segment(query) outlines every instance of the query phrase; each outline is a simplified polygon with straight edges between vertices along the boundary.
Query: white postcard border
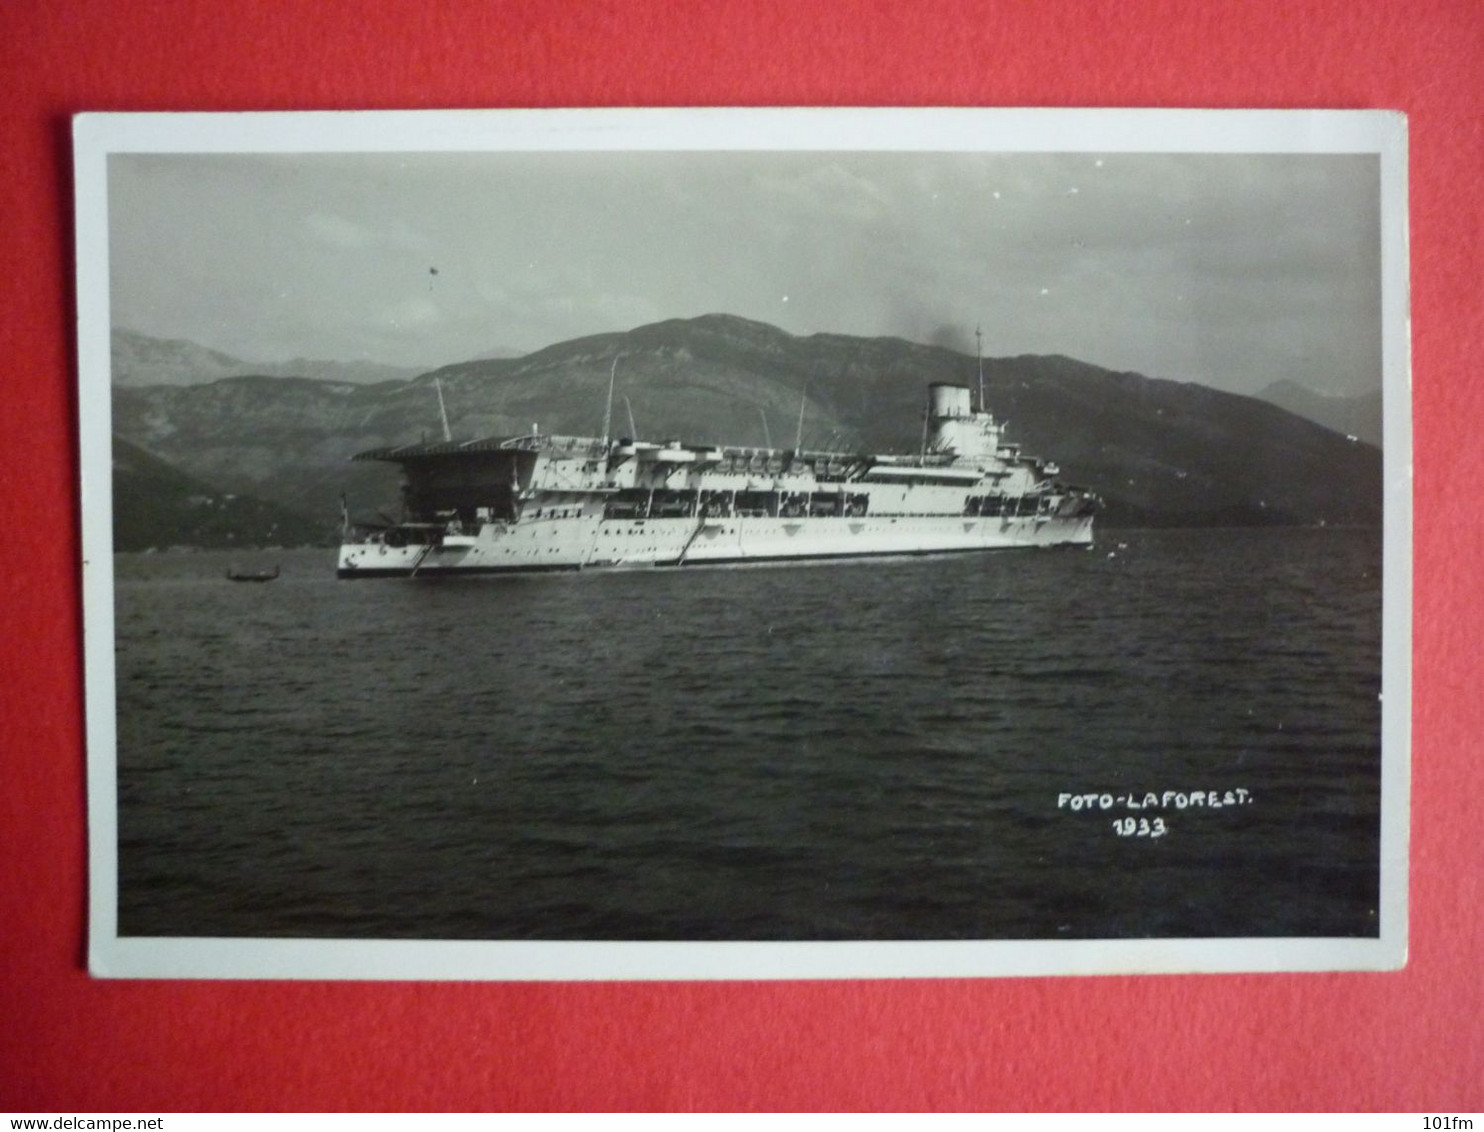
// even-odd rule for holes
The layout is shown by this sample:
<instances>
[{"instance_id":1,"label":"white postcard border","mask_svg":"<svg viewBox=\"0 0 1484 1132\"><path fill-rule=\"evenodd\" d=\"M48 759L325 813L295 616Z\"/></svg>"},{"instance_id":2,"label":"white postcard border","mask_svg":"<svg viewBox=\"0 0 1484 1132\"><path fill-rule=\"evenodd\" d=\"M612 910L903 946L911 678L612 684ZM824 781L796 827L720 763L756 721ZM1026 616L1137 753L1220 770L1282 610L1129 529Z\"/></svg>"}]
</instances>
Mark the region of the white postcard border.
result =
<instances>
[{"instance_id":1,"label":"white postcard border","mask_svg":"<svg viewBox=\"0 0 1484 1132\"><path fill-rule=\"evenodd\" d=\"M1398 113L1378 111L1258 111L882 109L622 109L606 110L87 114L74 119L82 558L85 656L89 857L89 969L95 976L149 978L540 980L607 979L813 979L1375 970L1394 970L1406 963L1410 745L1412 477L1406 118ZM486 151L715 150L1378 154L1381 166L1384 446L1383 689L1380 936L1373 939L1305 938L766 943L415 941L119 937L113 575L107 157L117 153L465 152Z\"/></svg>"}]
</instances>

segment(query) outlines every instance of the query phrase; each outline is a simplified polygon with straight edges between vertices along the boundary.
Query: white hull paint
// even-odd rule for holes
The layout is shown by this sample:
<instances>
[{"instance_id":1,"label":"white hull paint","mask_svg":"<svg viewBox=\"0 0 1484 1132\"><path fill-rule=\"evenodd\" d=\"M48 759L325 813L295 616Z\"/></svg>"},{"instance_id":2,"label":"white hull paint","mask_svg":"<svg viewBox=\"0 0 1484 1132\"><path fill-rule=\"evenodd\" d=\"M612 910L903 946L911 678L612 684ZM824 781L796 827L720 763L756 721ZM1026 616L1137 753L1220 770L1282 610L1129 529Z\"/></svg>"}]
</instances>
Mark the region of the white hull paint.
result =
<instances>
[{"instance_id":1,"label":"white hull paint","mask_svg":"<svg viewBox=\"0 0 1484 1132\"><path fill-rule=\"evenodd\" d=\"M486 525L473 540L459 539L459 545L348 543L342 546L337 571L342 579L664 566L693 566L948 553L1022 548L1091 547L1093 518L985 518L954 516L800 518L744 517L699 521L689 518L621 520L566 518Z\"/></svg>"}]
</instances>

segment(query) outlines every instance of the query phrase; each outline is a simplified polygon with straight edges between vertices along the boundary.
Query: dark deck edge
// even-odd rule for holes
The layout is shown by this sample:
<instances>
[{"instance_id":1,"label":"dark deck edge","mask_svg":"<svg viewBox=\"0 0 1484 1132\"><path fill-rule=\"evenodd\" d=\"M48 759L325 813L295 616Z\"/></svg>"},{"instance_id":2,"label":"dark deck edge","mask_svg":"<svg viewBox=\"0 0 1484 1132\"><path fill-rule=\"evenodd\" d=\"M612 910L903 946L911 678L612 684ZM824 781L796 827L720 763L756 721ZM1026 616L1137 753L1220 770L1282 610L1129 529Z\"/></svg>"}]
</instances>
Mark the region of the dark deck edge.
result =
<instances>
[{"instance_id":1,"label":"dark deck edge","mask_svg":"<svg viewBox=\"0 0 1484 1132\"><path fill-rule=\"evenodd\" d=\"M1028 544L993 547L967 547L854 553L748 556L694 560L671 560L653 563L529 565L461 567L421 567L414 572L420 577L441 577L504 574L565 573L588 571L688 568L702 568L711 566L750 565L832 560L843 561L883 558L925 557L954 554L990 553L1015 550L1090 550L1094 543L1064 542L1044 545ZM414 577L412 569L351 568L337 570L337 577L342 580L403 577Z\"/></svg>"}]
</instances>

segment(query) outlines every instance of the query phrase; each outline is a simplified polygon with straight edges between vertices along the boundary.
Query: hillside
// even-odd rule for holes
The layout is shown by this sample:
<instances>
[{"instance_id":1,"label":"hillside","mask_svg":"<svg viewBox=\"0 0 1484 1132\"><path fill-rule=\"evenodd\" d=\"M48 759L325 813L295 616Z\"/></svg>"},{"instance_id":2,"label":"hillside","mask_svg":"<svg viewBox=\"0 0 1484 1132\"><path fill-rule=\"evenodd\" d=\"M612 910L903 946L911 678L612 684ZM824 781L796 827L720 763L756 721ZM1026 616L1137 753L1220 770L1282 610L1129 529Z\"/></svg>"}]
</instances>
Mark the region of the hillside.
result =
<instances>
[{"instance_id":1,"label":"hillside","mask_svg":"<svg viewBox=\"0 0 1484 1132\"><path fill-rule=\"evenodd\" d=\"M366 383L408 380L427 367L398 367L370 361L349 362L296 358L285 362L265 363L248 361L180 339L161 339L116 327L111 334L111 381L114 386L187 385L205 384L227 377L254 375L286 377L295 376L321 380Z\"/></svg>"},{"instance_id":2,"label":"hillside","mask_svg":"<svg viewBox=\"0 0 1484 1132\"><path fill-rule=\"evenodd\" d=\"M117 435L113 440L114 550L134 551L175 546L222 548L320 543L332 538L335 525L309 520L275 503L218 490L186 474Z\"/></svg>"},{"instance_id":3,"label":"hillside","mask_svg":"<svg viewBox=\"0 0 1484 1132\"><path fill-rule=\"evenodd\" d=\"M1259 398L1338 433L1354 436L1358 439L1379 447L1382 443L1382 396L1380 391L1352 396L1324 395L1291 380L1282 380L1270 384L1258 394Z\"/></svg>"},{"instance_id":4,"label":"hillside","mask_svg":"<svg viewBox=\"0 0 1484 1132\"><path fill-rule=\"evenodd\" d=\"M516 359L484 359L450 366L408 381L372 385L267 377L232 377L201 386L115 389L115 428L124 436L224 489L260 495L312 515L326 514L345 489L359 514L396 510L396 468L348 463L357 450L436 437L441 431L434 377L442 384L456 439L524 433L537 421L543 432L600 433L610 366L618 358L613 432L629 432L624 396L630 399L640 437L761 445L765 419L775 446L793 446L802 389L806 391L804 445L911 452L919 443L925 386L932 381L976 382L974 358L898 339L793 334L732 316L712 315L568 341ZM987 400L1025 450L1060 462L1064 479L1095 488L1109 501L1104 522L1146 525L1380 523L1381 452L1256 399L1104 369L1060 356L985 360Z\"/></svg>"}]
</instances>

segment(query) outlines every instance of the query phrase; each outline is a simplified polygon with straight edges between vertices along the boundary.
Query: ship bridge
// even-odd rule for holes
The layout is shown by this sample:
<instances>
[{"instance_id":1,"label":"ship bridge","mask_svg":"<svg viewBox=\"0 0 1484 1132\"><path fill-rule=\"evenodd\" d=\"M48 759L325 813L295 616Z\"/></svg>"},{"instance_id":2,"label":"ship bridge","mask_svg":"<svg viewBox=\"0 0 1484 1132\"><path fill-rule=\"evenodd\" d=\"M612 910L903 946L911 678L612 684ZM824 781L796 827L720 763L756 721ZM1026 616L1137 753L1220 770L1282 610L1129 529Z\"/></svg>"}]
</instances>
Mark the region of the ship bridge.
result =
<instances>
[{"instance_id":1,"label":"ship bridge","mask_svg":"<svg viewBox=\"0 0 1484 1132\"><path fill-rule=\"evenodd\" d=\"M994 459L1000 446L1001 428L990 413L981 408L977 412L972 408L971 395L968 386L946 383L934 383L929 388L929 423L928 449L936 453L951 453L961 459L975 461Z\"/></svg>"}]
</instances>

